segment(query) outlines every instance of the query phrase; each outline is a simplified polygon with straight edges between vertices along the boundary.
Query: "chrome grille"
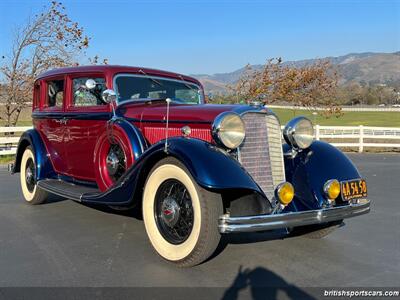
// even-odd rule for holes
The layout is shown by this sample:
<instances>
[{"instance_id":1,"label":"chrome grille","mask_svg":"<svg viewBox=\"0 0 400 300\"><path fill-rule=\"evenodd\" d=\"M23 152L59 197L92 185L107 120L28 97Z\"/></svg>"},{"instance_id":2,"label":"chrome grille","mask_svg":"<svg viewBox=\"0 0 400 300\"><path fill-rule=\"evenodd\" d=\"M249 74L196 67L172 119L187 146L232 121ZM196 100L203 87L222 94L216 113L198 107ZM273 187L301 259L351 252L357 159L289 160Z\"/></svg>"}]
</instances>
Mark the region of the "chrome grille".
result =
<instances>
[{"instance_id":1,"label":"chrome grille","mask_svg":"<svg viewBox=\"0 0 400 300\"><path fill-rule=\"evenodd\" d=\"M279 120L273 115L269 115L261 113L254 113L250 112L244 114L242 118L245 124L246 136L244 143L239 147L239 160L242 165L262 189L271 202L274 195L274 190L277 185L285 180L285 174L283 158L281 130Z\"/></svg>"}]
</instances>

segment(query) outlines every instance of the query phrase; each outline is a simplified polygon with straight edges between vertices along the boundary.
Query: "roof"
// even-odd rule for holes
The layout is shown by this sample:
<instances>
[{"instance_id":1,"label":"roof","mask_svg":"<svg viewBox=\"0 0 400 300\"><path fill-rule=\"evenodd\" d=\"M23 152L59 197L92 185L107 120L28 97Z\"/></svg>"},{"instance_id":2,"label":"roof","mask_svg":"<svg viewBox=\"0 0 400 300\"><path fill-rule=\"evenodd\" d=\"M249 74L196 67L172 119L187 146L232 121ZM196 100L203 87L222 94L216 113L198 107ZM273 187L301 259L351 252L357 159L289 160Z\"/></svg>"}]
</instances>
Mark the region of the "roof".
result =
<instances>
[{"instance_id":1,"label":"roof","mask_svg":"<svg viewBox=\"0 0 400 300\"><path fill-rule=\"evenodd\" d=\"M88 66L78 66L74 67L58 68L47 71L39 75L36 79L43 79L49 77L60 75L70 74L77 73L107 73L112 76L119 73L127 73L146 74L156 76L167 77L180 80L182 79L193 82L200 85L200 82L196 79L192 77L177 73L149 68L128 66L112 65L92 65Z\"/></svg>"}]
</instances>

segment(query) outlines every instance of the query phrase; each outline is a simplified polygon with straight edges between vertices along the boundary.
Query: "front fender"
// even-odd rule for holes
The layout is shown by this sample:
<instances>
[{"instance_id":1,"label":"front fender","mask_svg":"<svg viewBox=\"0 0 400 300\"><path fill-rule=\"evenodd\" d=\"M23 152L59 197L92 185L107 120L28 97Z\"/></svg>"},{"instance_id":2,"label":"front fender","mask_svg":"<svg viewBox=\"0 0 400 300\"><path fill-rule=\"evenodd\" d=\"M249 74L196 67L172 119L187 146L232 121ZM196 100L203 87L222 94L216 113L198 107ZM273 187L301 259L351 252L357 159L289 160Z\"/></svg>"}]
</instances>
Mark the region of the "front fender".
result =
<instances>
[{"instance_id":1,"label":"front fender","mask_svg":"<svg viewBox=\"0 0 400 300\"><path fill-rule=\"evenodd\" d=\"M314 141L312 145L308 149L298 153L294 159L285 155L285 162L286 176L287 180L293 184L296 196L293 202L288 208L288 210L300 211L304 210L321 208L325 200L323 192L323 187L326 181L332 179L336 179L339 181L360 178L360 174L355 166L345 154L335 147L325 142L319 141ZM288 152L291 148L287 145L284 145L284 153Z\"/></svg>"},{"instance_id":2,"label":"front fender","mask_svg":"<svg viewBox=\"0 0 400 300\"><path fill-rule=\"evenodd\" d=\"M21 137L19 141L16 153L15 161L14 166L12 173L16 173L20 172L20 165L22 156L27 146L31 146L34 153L36 165L36 180L39 180L54 177L55 173L44 144L40 135L36 129L31 129L24 132Z\"/></svg>"},{"instance_id":3,"label":"front fender","mask_svg":"<svg viewBox=\"0 0 400 300\"><path fill-rule=\"evenodd\" d=\"M217 147L199 139L175 138L177 139L167 141L169 145L168 154L174 156L186 166L198 184L204 188L213 190L234 189L246 189L255 191L263 195L263 193L256 183L244 169L239 162Z\"/></svg>"},{"instance_id":4,"label":"front fender","mask_svg":"<svg viewBox=\"0 0 400 300\"><path fill-rule=\"evenodd\" d=\"M260 188L238 162L223 151L212 145L204 141L197 139L192 139L181 137L173 137L168 139L168 149L166 153L165 148L165 142L161 141L151 146L143 153L129 170L118 181L114 186L104 193L100 194L87 194L82 197L82 201L91 202L101 202L111 204L120 204L124 205L141 200L141 192L151 168L161 159L170 156L174 157L181 161L187 168L197 183L204 188L211 190L220 191L228 189L241 189L253 191L265 196Z\"/></svg>"}]
</instances>

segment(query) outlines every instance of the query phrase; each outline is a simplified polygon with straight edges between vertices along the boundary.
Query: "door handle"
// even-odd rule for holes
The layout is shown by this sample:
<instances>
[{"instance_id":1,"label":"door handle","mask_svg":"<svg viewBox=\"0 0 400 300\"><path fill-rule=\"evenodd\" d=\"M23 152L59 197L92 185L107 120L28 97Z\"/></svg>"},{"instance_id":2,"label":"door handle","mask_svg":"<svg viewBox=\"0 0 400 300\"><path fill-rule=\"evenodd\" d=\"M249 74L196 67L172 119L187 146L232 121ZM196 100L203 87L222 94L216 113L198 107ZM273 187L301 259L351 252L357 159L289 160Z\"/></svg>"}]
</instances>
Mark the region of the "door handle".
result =
<instances>
[{"instance_id":1,"label":"door handle","mask_svg":"<svg viewBox=\"0 0 400 300\"><path fill-rule=\"evenodd\" d=\"M66 125L68 121L68 119L64 118L60 119L54 119L55 122L61 125L62 124Z\"/></svg>"}]
</instances>

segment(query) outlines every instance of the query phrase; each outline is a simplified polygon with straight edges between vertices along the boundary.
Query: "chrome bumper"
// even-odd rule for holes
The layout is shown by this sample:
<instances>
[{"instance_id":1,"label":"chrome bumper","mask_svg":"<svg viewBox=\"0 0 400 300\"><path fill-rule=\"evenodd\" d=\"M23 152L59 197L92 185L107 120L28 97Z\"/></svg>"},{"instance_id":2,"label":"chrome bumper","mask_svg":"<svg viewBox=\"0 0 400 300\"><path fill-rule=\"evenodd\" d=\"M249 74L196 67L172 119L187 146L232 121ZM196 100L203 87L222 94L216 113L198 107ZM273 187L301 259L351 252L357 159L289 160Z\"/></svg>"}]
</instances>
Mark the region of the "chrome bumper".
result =
<instances>
[{"instance_id":1,"label":"chrome bumper","mask_svg":"<svg viewBox=\"0 0 400 300\"><path fill-rule=\"evenodd\" d=\"M370 201L366 199L362 199L356 204L350 204L345 206L325 208L318 210L314 210L298 212L293 212L277 214L236 217L231 217L226 214L219 217L219 230L221 233L242 232L246 232L263 231L283 228L287 228L307 225L324 223L343 219L358 216L369 212L370 208Z\"/></svg>"}]
</instances>

